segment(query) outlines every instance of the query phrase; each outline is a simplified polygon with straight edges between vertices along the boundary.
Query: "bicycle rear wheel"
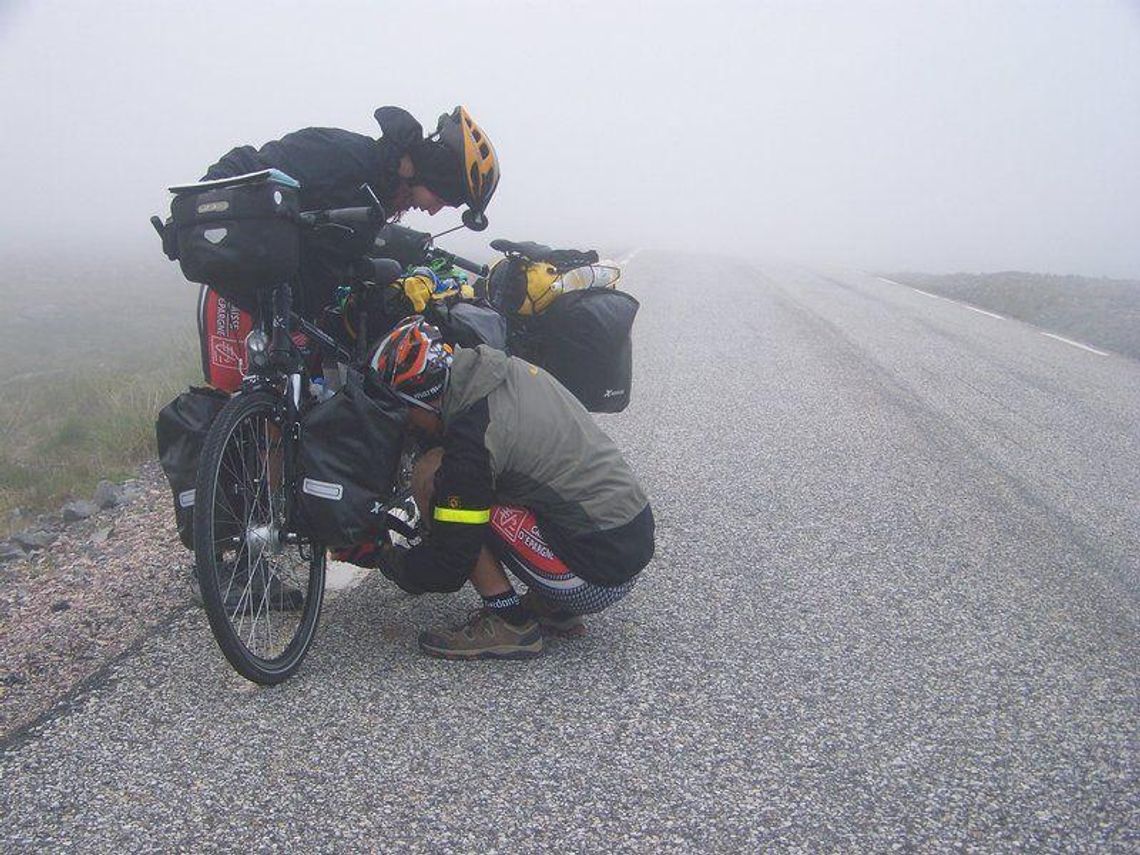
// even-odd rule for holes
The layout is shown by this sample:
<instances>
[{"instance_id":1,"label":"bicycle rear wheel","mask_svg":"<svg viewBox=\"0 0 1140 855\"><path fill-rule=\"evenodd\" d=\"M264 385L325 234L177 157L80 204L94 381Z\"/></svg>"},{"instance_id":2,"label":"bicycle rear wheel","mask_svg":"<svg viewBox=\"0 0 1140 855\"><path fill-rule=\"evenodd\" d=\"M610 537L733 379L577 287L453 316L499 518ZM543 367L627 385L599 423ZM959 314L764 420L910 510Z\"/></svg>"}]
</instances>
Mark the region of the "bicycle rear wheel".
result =
<instances>
[{"instance_id":1,"label":"bicycle rear wheel","mask_svg":"<svg viewBox=\"0 0 1140 855\"><path fill-rule=\"evenodd\" d=\"M211 629L226 658L246 679L263 684L276 684L295 673L311 645L321 608L325 579L325 550L322 544L307 543L288 528L286 493L292 483L291 466L284 449L280 428L283 410L281 398L269 390L237 394L222 409L208 433L198 469L194 523L196 570Z\"/></svg>"}]
</instances>

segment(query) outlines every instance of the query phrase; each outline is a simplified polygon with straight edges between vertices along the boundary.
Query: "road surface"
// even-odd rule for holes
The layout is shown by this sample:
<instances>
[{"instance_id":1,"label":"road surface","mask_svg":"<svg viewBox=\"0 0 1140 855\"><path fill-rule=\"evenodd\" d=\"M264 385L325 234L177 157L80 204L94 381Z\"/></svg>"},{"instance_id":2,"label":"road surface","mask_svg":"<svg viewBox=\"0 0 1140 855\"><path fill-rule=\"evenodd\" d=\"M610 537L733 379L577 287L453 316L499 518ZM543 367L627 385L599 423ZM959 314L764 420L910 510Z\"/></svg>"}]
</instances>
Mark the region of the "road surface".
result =
<instances>
[{"instance_id":1,"label":"road surface","mask_svg":"<svg viewBox=\"0 0 1140 855\"><path fill-rule=\"evenodd\" d=\"M628 600L591 620L587 639L551 643L544 659L527 663L465 664L425 660L414 651L417 630L462 617L474 596L406 598L376 575L329 601L315 648L298 676L276 690L259 689L234 676L214 646L201 612L187 611L117 664L103 685L8 747L0 760L0 849L123 851L294 848L298 851L882 851L890 849L1136 851L1140 844L1140 634L1140 362L1080 349L1036 330L861 273L644 252L631 262L624 283L644 301L636 330L634 402L625 414L599 418L627 452L653 499L658 525L657 556Z\"/></svg>"}]
</instances>

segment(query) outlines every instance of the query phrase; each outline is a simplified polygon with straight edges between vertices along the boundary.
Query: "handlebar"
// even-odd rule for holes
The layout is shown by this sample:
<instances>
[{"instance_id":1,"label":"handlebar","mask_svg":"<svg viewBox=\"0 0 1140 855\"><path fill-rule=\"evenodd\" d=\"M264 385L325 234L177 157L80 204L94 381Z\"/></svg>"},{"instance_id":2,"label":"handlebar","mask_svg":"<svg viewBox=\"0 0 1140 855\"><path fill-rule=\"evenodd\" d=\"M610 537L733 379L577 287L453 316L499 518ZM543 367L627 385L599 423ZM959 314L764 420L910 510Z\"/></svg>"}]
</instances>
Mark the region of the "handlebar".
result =
<instances>
[{"instance_id":1,"label":"handlebar","mask_svg":"<svg viewBox=\"0 0 1140 855\"><path fill-rule=\"evenodd\" d=\"M478 263L467 259L463 257L437 248L431 248L428 252L429 259L436 260L441 260L450 265L458 267L478 276L485 277L488 273L489 269L487 265Z\"/></svg>"},{"instance_id":2,"label":"handlebar","mask_svg":"<svg viewBox=\"0 0 1140 855\"><path fill-rule=\"evenodd\" d=\"M298 216L299 222L303 225L314 228L326 226L350 228L354 226L378 226L382 224L386 214L381 206L369 206L302 212Z\"/></svg>"},{"instance_id":3,"label":"handlebar","mask_svg":"<svg viewBox=\"0 0 1140 855\"><path fill-rule=\"evenodd\" d=\"M478 276L486 276L488 270L486 266L433 246L431 234L395 224L388 224L381 231L376 241L376 250L378 254L393 258L410 267L437 260L463 269Z\"/></svg>"}]
</instances>

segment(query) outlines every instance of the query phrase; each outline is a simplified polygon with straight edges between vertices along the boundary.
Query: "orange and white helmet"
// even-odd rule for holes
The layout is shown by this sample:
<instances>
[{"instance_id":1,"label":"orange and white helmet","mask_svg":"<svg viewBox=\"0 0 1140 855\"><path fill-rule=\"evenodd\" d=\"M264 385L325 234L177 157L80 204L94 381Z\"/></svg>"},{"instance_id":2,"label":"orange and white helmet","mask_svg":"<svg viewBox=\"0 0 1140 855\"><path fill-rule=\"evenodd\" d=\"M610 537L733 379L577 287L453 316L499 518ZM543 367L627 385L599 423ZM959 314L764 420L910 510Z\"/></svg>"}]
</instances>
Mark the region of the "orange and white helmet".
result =
<instances>
[{"instance_id":1,"label":"orange and white helmet","mask_svg":"<svg viewBox=\"0 0 1140 855\"><path fill-rule=\"evenodd\" d=\"M420 315L404 318L378 345L369 361L371 368L376 371L381 381L394 389L399 397L416 406L434 412L439 412L437 403L446 386L452 361L451 347L444 344L439 329L429 323Z\"/></svg>"}]
</instances>

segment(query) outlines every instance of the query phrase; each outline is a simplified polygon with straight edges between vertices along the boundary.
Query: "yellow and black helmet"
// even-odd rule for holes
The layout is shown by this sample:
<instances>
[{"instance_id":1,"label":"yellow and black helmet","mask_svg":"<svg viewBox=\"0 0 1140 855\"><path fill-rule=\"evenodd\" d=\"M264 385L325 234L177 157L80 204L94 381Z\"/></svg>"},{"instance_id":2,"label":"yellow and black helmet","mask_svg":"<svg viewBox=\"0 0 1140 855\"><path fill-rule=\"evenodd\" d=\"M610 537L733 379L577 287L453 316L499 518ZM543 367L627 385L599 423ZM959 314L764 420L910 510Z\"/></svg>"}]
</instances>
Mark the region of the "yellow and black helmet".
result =
<instances>
[{"instance_id":1,"label":"yellow and black helmet","mask_svg":"<svg viewBox=\"0 0 1140 855\"><path fill-rule=\"evenodd\" d=\"M485 211L496 189L500 176L500 168L492 142L463 106L458 106L450 113L440 117L437 128L436 135L462 165L466 192L466 202L472 217L464 216L464 222L469 226L479 220L483 221L481 227L485 227Z\"/></svg>"}]
</instances>

